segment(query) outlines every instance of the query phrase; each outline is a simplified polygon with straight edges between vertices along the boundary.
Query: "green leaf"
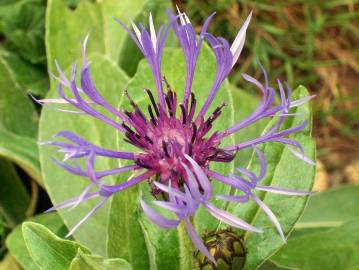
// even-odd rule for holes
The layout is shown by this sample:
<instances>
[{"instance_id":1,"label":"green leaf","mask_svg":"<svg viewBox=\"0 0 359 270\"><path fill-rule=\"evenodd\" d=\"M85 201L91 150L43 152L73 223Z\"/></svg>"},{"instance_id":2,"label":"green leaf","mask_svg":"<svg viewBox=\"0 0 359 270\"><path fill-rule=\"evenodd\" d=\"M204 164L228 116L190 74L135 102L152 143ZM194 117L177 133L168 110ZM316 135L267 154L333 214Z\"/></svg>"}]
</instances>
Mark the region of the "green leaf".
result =
<instances>
[{"instance_id":1,"label":"green leaf","mask_svg":"<svg viewBox=\"0 0 359 270\"><path fill-rule=\"evenodd\" d=\"M72 270L130 270L132 269L130 265L124 260L119 258L113 259L106 259L100 256L88 254L84 253L80 248L76 256L73 260L71 264L69 269Z\"/></svg>"},{"instance_id":2,"label":"green leaf","mask_svg":"<svg viewBox=\"0 0 359 270\"><path fill-rule=\"evenodd\" d=\"M290 238L288 242L271 260L282 265L293 267L304 270L317 269L325 269L329 270L344 269L358 269L359 265L359 255L358 251L359 247L359 236L358 232L359 224L359 220L348 222L338 227L328 230L298 237Z\"/></svg>"},{"instance_id":3,"label":"green leaf","mask_svg":"<svg viewBox=\"0 0 359 270\"><path fill-rule=\"evenodd\" d=\"M47 141L51 139L53 135L62 130L70 130L86 138L93 143L109 149L117 150L116 138L117 134L116 129L101 122L101 121L86 115L68 114L52 110L45 106L41 115L39 136L41 141ZM46 187L51 199L54 204L60 203L67 199L80 195L89 182L84 178L71 175L54 164L51 159L52 156L62 161L63 156L59 153L54 153L53 148L48 146L42 146L40 149L40 158ZM100 55L95 55L90 58L91 63L91 73L97 88L106 99L116 108L127 83L128 79L122 70L117 67L115 63ZM106 255L106 245L108 210L106 203L95 215L88 220L78 229L74 235L75 239L88 247L95 253L102 255ZM66 225L70 228L79 222L94 206L98 201L92 200L70 211L66 210L59 212ZM116 161L107 159L98 159L96 165L98 170L103 170L116 167L117 165ZM57 90L55 84L49 93L48 97L58 97ZM108 183L115 183L114 177L108 177ZM105 113L105 109L100 109L101 112Z\"/></svg>"},{"instance_id":4,"label":"green leaf","mask_svg":"<svg viewBox=\"0 0 359 270\"><path fill-rule=\"evenodd\" d=\"M307 207L302 217L296 225L296 228L300 229L304 228L327 227L332 227L341 225L346 222L356 219L359 215L359 207L358 209L359 199L358 194L359 190L359 186L347 185L348 186L343 186L313 195L310 199Z\"/></svg>"},{"instance_id":5,"label":"green leaf","mask_svg":"<svg viewBox=\"0 0 359 270\"><path fill-rule=\"evenodd\" d=\"M13 161L23 168L27 173L41 184L41 176L38 158L38 151L36 143L38 116L32 103L28 97L20 90L6 61L0 56L0 89L1 93L0 98L0 155Z\"/></svg>"},{"instance_id":6,"label":"green leaf","mask_svg":"<svg viewBox=\"0 0 359 270\"><path fill-rule=\"evenodd\" d=\"M75 9L70 9L63 0L49 0L47 5L46 24L46 46L48 65L50 71L55 72L54 60L57 59L63 68L69 67L81 53L80 40L85 38L88 33L91 33L90 42L87 52L89 56L95 53L105 55L110 59L117 63L125 40L128 34L122 28L113 18L117 18L127 24L131 18L135 18L141 11L143 7L149 0L124 0L118 1L116 0L96 1L81 0Z\"/></svg>"},{"instance_id":7,"label":"green leaf","mask_svg":"<svg viewBox=\"0 0 359 270\"><path fill-rule=\"evenodd\" d=\"M44 38L44 26L45 8L44 1L40 0L26 0L24 1L20 1L15 5L14 5L11 13L6 15L4 21L4 33L6 37L19 53L24 58L33 63L38 63L45 62L46 57L45 53Z\"/></svg>"},{"instance_id":8,"label":"green leaf","mask_svg":"<svg viewBox=\"0 0 359 270\"><path fill-rule=\"evenodd\" d=\"M25 171L34 179L41 185L43 185L40 166L38 154L38 150L36 141L34 139L23 136L20 136L5 130L0 129L0 155L14 162L18 165Z\"/></svg>"},{"instance_id":9,"label":"green leaf","mask_svg":"<svg viewBox=\"0 0 359 270\"><path fill-rule=\"evenodd\" d=\"M41 270L35 263L30 255L25 243L23 236L22 229L22 225L19 225L10 233L6 240L6 244L9 251L11 255L15 257L17 262L26 270ZM65 237L67 230L60 218L56 213L48 213L50 214L45 214L34 217L29 220L43 225L44 225L57 235L60 237Z\"/></svg>"},{"instance_id":10,"label":"green leaf","mask_svg":"<svg viewBox=\"0 0 359 270\"><path fill-rule=\"evenodd\" d=\"M45 96L49 88L49 82L46 69L45 68L33 65L23 59L18 55L12 52L3 50L1 54L13 74L16 81L20 86L21 90L25 92L30 92L34 95L38 96L43 97Z\"/></svg>"},{"instance_id":11,"label":"green leaf","mask_svg":"<svg viewBox=\"0 0 359 270\"><path fill-rule=\"evenodd\" d=\"M313 183L315 172L315 168L303 162L290 153L291 152L282 145L274 143L267 143L262 148L267 159L267 176L262 180L261 184L282 187L300 190L311 190ZM264 233L253 233L245 232L244 237L247 250L245 269L254 269L265 261L269 257L284 244L273 225L267 217L254 202L251 201L245 204L230 204L228 209L232 213L242 218L258 228L263 229ZM305 208L308 199L307 197L287 196L261 192L255 192L267 206L271 209L278 219L285 234L288 235ZM306 129L302 131L290 136L301 143L307 156L315 161L315 148L314 143L311 137L311 110L308 104L296 109L296 112L304 114L306 116L297 116L290 119L284 123L284 127L288 128L300 124L307 118L310 122ZM293 94L297 99L309 95L304 87L299 87ZM250 168L255 171L259 170L259 163L254 159L250 164ZM274 119L268 126L272 125L279 119Z\"/></svg>"},{"instance_id":12,"label":"green leaf","mask_svg":"<svg viewBox=\"0 0 359 270\"><path fill-rule=\"evenodd\" d=\"M25 242L31 256L34 261L39 268L45 270L49 269L54 270L59 270L68 269L73 259L76 255L79 248L80 248L85 252L89 252L87 249L76 242L61 239L44 226L33 222L25 222L22 226L22 231Z\"/></svg>"},{"instance_id":13,"label":"green leaf","mask_svg":"<svg viewBox=\"0 0 359 270\"><path fill-rule=\"evenodd\" d=\"M274 262L270 260L267 260L264 264L259 267L259 270L295 270L298 268L293 268L280 265L279 265Z\"/></svg>"},{"instance_id":14,"label":"green leaf","mask_svg":"<svg viewBox=\"0 0 359 270\"><path fill-rule=\"evenodd\" d=\"M1 1L0 8L0 29L3 33L3 38L1 54L14 75L14 78L20 86L22 90L27 91L39 96L44 96L48 88L47 67L43 65L45 61L44 31L45 17L45 11L46 1L42 0L21 0L19 1Z\"/></svg>"},{"instance_id":15,"label":"green leaf","mask_svg":"<svg viewBox=\"0 0 359 270\"><path fill-rule=\"evenodd\" d=\"M36 137L37 131L37 125L38 119L37 114L30 100L19 88L14 79L13 75L10 70L9 67L2 57L0 57L0 89L1 93L0 100L0 129L5 129L11 132L24 136L33 138Z\"/></svg>"},{"instance_id":16,"label":"green leaf","mask_svg":"<svg viewBox=\"0 0 359 270\"><path fill-rule=\"evenodd\" d=\"M16 172L14 167L12 163L4 159L0 158L0 184L2 188L0 190L0 215L6 220L8 227L14 227L24 219L28 206L30 199L25 187Z\"/></svg>"},{"instance_id":17,"label":"green leaf","mask_svg":"<svg viewBox=\"0 0 359 270\"><path fill-rule=\"evenodd\" d=\"M120 257L126 259L136 269L149 268L144 263L150 256L149 266L153 269L190 269L195 264L192 260L194 250L185 230L182 225L177 229L165 230L150 222L139 207L139 197L143 196L147 201L152 199L147 183L143 183L140 188L136 187L122 192L114 197L111 206L108 249L110 257ZM207 96L214 78L215 70L215 60L209 48L204 46L198 61L193 87L198 103L198 109L202 106ZM185 74L185 65L181 49L167 49L164 53L162 71L172 88L177 93L178 99L181 103L186 77L178 74ZM131 96L145 112L149 101L147 95L143 90L144 88L155 89L150 69L145 61L141 61L136 74L126 88ZM215 122L214 130L222 130L230 126L233 122L232 100L228 82L225 82L218 95L213 102L213 106L209 110L209 114L224 101L230 105L225 108L220 120ZM206 212L200 208L193 222L200 235L206 230L216 229L219 223ZM233 169L231 165L215 164L214 169L225 174ZM221 193L227 188L213 181L214 192ZM121 133L118 140L122 150L132 150L122 143ZM120 107L126 109L129 105L126 99ZM125 181L129 176L121 175L121 181ZM147 246L148 256L145 250L145 244ZM143 233L145 237L144 243Z\"/></svg>"},{"instance_id":18,"label":"green leaf","mask_svg":"<svg viewBox=\"0 0 359 270\"><path fill-rule=\"evenodd\" d=\"M17 0L2 0L0 4L0 15L1 29L1 33L3 33L3 25L4 17L6 17L8 15L13 13L16 8L16 3L20 1Z\"/></svg>"}]
</instances>

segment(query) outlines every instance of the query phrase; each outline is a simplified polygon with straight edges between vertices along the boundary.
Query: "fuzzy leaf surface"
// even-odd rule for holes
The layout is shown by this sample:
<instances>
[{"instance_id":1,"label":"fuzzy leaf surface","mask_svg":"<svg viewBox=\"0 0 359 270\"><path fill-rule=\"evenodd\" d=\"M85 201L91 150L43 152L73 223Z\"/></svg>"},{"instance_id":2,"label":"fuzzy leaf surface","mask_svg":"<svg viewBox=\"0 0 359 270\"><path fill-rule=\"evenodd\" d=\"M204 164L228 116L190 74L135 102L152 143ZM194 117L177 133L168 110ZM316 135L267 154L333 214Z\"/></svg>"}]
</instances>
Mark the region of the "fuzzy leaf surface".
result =
<instances>
[{"instance_id":1,"label":"fuzzy leaf surface","mask_svg":"<svg viewBox=\"0 0 359 270\"><path fill-rule=\"evenodd\" d=\"M64 240L60 238L44 226L40 224L32 222L25 222L22 226L22 232L25 242L26 246L29 251L30 256L31 256L35 263L40 269L47 270L53 269L54 270L59 270L68 269L73 259L76 255L79 248L80 248L85 252L89 252L85 247L76 242L68 240Z\"/></svg>"},{"instance_id":2,"label":"fuzzy leaf surface","mask_svg":"<svg viewBox=\"0 0 359 270\"><path fill-rule=\"evenodd\" d=\"M36 264L30 255L25 242L23 235L22 229L22 225L18 225L9 235L6 240L6 245L8 249L11 254L22 267L27 270L41 270ZM66 234L67 230L60 217L55 213L48 213L50 214L45 214L33 217L29 221L35 222L43 225L48 228L58 236L63 238Z\"/></svg>"}]
</instances>

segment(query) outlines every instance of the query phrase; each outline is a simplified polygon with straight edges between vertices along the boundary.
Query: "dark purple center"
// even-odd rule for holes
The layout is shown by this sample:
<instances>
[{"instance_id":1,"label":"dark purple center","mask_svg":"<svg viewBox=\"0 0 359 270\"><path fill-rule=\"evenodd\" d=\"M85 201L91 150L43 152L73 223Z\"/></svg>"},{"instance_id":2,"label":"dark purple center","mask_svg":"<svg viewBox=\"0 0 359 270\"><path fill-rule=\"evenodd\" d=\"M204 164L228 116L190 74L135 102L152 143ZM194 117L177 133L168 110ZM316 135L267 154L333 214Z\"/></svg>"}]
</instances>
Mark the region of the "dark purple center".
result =
<instances>
[{"instance_id":1,"label":"dark purple center","mask_svg":"<svg viewBox=\"0 0 359 270\"><path fill-rule=\"evenodd\" d=\"M191 99L188 109L182 103L178 106L176 93L172 91L166 80L167 87L167 94L165 95L166 105L166 111L157 105L150 90L146 89L150 102L148 106L149 120L140 109L138 105L130 98L127 92L125 93L135 111L129 112L125 112L129 118L133 128L131 128L124 123L122 125L127 131L125 140L143 151L136 155L136 164L144 168L154 171L158 179L162 183L167 183L170 178L177 183L183 183L183 176L185 173L181 163L187 163L184 154L188 155L194 160L203 168L207 168L210 161L223 162L229 162L233 160L234 154L227 152L218 147L221 142L217 131L209 135L213 123L221 114L224 104L216 108L212 114L205 120L203 118L194 120L194 115L196 108L196 98L192 92ZM180 112L179 117L177 117L177 110L179 106Z\"/></svg>"}]
</instances>

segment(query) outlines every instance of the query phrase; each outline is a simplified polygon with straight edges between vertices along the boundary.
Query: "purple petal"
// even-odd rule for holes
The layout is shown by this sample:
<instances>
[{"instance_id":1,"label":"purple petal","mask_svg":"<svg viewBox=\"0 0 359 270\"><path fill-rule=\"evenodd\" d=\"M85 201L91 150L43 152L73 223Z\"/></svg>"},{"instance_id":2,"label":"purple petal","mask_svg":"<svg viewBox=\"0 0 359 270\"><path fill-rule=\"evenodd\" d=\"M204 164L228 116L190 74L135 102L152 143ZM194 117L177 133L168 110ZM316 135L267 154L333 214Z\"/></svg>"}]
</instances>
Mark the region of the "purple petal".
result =
<instances>
[{"instance_id":1,"label":"purple petal","mask_svg":"<svg viewBox=\"0 0 359 270\"><path fill-rule=\"evenodd\" d=\"M53 142L50 144L61 147L66 150L66 148L72 150L80 150L84 151L84 150L88 151L92 150L95 151L96 155L99 155L107 157L123 159L132 160L134 160L134 153L128 152L119 152L106 149L100 147L92 144L86 140L74 133L69 131L62 131L57 133L55 136L58 137L62 137L79 145L62 144L62 143Z\"/></svg>"},{"instance_id":2,"label":"purple petal","mask_svg":"<svg viewBox=\"0 0 359 270\"><path fill-rule=\"evenodd\" d=\"M316 163L312 160L304 155L303 153L299 153L299 152L290 147L287 148L292 152L292 154L300 159L305 162L313 166L316 166Z\"/></svg>"},{"instance_id":3,"label":"purple petal","mask_svg":"<svg viewBox=\"0 0 359 270\"><path fill-rule=\"evenodd\" d=\"M102 178L106 176L117 174L124 172L126 172L132 170L137 170L141 168L137 165L127 165L129 166L124 166L122 167L109 170L100 171L96 173L97 177L98 178Z\"/></svg>"},{"instance_id":4,"label":"purple petal","mask_svg":"<svg viewBox=\"0 0 359 270\"><path fill-rule=\"evenodd\" d=\"M279 113L281 114L275 114L270 116L273 117L281 117L286 116L284 117L293 116L303 116L306 114L302 113Z\"/></svg>"},{"instance_id":5,"label":"purple petal","mask_svg":"<svg viewBox=\"0 0 359 270\"><path fill-rule=\"evenodd\" d=\"M48 109L52 109L56 111L67 113L73 114L77 114L86 115L86 113L80 111L76 111L63 109L57 108L47 107Z\"/></svg>"},{"instance_id":6,"label":"purple petal","mask_svg":"<svg viewBox=\"0 0 359 270\"><path fill-rule=\"evenodd\" d=\"M191 223L188 219L185 219L185 224L187 231L188 234L192 242L203 255L204 255L211 261L216 265L217 265L215 258L210 254L207 248L202 241L202 240L198 235L193 227Z\"/></svg>"},{"instance_id":7,"label":"purple petal","mask_svg":"<svg viewBox=\"0 0 359 270\"><path fill-rule=\"evenodd\" d=\"M261 90L263 94L264 92L265 94L265 89L263 85L256 79L248 74L244 73L242 75L243 79L257 86L257 88Z\"/></svg>"},{"instance_id":8,"label":"purple petal","mask_svg":"<svg viewBox=\"0 0 359 270\"><path fill-rule=\"evenodd\" d=\"M142 200L140 202L144 212L151 221L161 227L165 228L169 228L176 227L179 223L181 221L175 220L171 220L166 218L159 214L151 208Z\"/></svg>"},{"instance_id":9,"label":"purple petal","mask_svg":"<svg viewBox=\"0 0 359 270\"><path fill-rule=\"evenodd\" d=\"M86 214L84 218L73 227L65 237L66 238L67 238L73 234L87 219L91 216L106 202L108 198L106 197L105 197L92 209L91 210L88 214Z\"/></svg>"},{"instance_id":10,"label":"purple petal","mask_svg":"<svg viewBox=\"0 0 359 270\"><path fill-rule=\"evenodd\" d=\"M283 232L280 224L278 220L274 214L267 205L262 202L258 197L253 194L251 196L252 198L259 206L265 213L269 218L276 228L281 237L284 242L286 242L286 239Z\"/></svg>"},{"instance_id":11,"label":"purple petal","mask_svg":"<svg viewBox=\"0 0 359 270\"><path fill-rule=\"evenodd\" d=\"M255 146L254 145L254 149L259 159L260 163L260 172L258 178L260 181L266 174L267 168L266 161L265 157L263 153L260 149Z\"/></svg>"},{"instance_id":12,"label":"purple petal","mask_svg":"<svg viewBox=\"0 0 359 270\"><path fill-rule=\"evenodd\" d=\"M284 188L270 186L266 186L258 185L254 188L257 190L265 191L273 193L286 195L305 196L314 194L314 192L309 191L305 191L295 190Z\"/></svg>"},{"instance_id":13,"label":"purple petal","mask_svg":"<svg viewBox=\"0 0 359 270\"><path fill-rule=\"evenodd\" d=\"M203 170L198 164L198 163L189 156L186 154L184 154L185 158L190 162L199 181L204 191L207 198L211 197L212 193L212 189L211 184L207 176Z\"/></svg>"},{"instance_id":14,"label":"purple petal","mask_svg":"<svg viewBox=\"0 0 359 270\"><path fill-rule=\"evenodd\" d=\"M76 197L66 200L65 201L54 206L45 211L45 213L46 213L69 207L72 206L77 203L79 197L77 195ZM96 198L99 196L99 192L94 192L86 194L82 200L82 202L95 198Z\"/></svg>"},{"instance_id":15,"label":"purple petal","mask_svg":"<svg viewBox=\"0 0 359 270\"><path fill-rule=\"evenodd\" d=\"M169 187L158 182L154 181L154 185L161 190L173 195L174 196L179 198L185 201L186 199L186 198L185 194L178 190L170 188Z\"/></svg>"},{"instance_id":16,"label":"purple petal","mask_svg":"<svg viewBox=\"0 0 359 270\"><path fill-rule=\"evenodd\" d=\"M214 178L224 184L229 185L233 187L241 190L244 191L248 189L247 187L243 188L245 187L235 179L233 179L229 177L225 176L213 171L208 170L208 175L213 178Z\"/></svg>"},{"instance_id":17,"label":"purple petal","mask_svg":"<svg viewBox=\"0 0 359 270\"><path fill-rule=\"evenodd\" d=\"M185 211L184 206L179 206L178 204L162 201L153 201L153 205L154 204L165 209L175 213L178 214L185 215L186 213L186 209Z\"/></svg>"},{"instance_id":18,"label":"purple petal","mask_svg":"<svg viewBox=\"0 0 359 270\"><path fill-rule=\"evenodd\" d=\"M61 162L57 160L54 158L52 158L53 162L60 167L69 172L72 174L80 176L86 176L86 172L83 171L79 166L75 167L70 166L70 165L65 162Z\"/></svg>"},{"instance_id":19,"label":"purple petal","mask_svg":"<svg viewBox=\"0 0 359 270\"><path fill-rule=\"evenodd\" d=\"M252 172L247 169L243 168L236 168L236 170L240 173L241 173L249 178L250 180L255 181L257 180L257 176Z\"/></svg>"},{"instance_id":20,"label":"purple petal","mask_svg":"<svg viewBox=\"0 0 359 270\"><path fill-rule=\"evenodd\" d=\"M233 56L233 60L232 67L234 66L238 59L240 55L244 45L246 35L246 31L247 29L252 16L252 10L249 15L243 24L238 33L236 37L231 46L231 52Z\"/></svg>"},{"instance_id":21,"label":"purple petal","mask_svg":"<svg viewBox=\"0 0 359 270\"><path fill-rule=\"evenodd\" d=\"M133 177L126 181L119 184L113 185L101 185L100 194L100 195L108 197L114 193L119 192L126 189L138 184L148 179L155 174L151 171L147 171L137 176Z\"/></svg>"},{"instance_id":22,"label":"purple petal","mask_svg":"<svg viewBox=\"0 0 359 270\"><path fill-rule=\"evenodd\" d=\"M307 96L297 100L293 101L292 100L291 107L291 108L300 106L304 104L310 100L316 97L316 95L310 95L312 96Z\"/></svg>"},{"instance_id":23,"label":"purple petal","mask_svg":"<svg viewBox=\"0 0 359 270\"><path fill-rule=\"evenodd\" d=\"M212 215L216 218L234 227L242 229L249 231L261 233L263 231L259 229L258 229L239 218L238 218L231 214L215 207L212 204L208 203L204 203L203 205L210 213Z\"/></svg>"},{"instance_id":24,"label":"purple petal","mask_svg":"<svg viewBox=\"0 0 359 270\"><path fill-rule=\"evenodd\" d=\"M191 194L187 185L184 185L186 200L185 199L187 209L188 211L187 215L191 215L195 214L196 211L199 205L199 202L194 200Z\"/></svg>"},{"instance_id":25,"label":"purple petal","mask_svg":"<svg viewBox=\"0 0 359 270\"><path fill-rule=\"evenodd\" d=\"M231 52L229 46L228 42L224 39L219 37L219 38L213 36L213 35L206 33L205 36L212 49L213 53L215 54L217 63L216 66L216 76L211 88L210 92L207 97L200 111L197 116L196 122L200 120L206 113L209 108L221 85L228 75L232 67L233 57Z\"/></svg>"},{"instance_id":26,"label":"purple petal","mask_svg":"<svg viewBox=\"0 0 359 270\"><path fill-rule=\"evenodd\" d=\"M217 195L216 198L227 201L232 202L236 202L243 203L248 202L249 198L248 199L248 195L237 196L231 195Z\"/></svg>"},{"instance_id":27,"label":"purple petal","mask_svg":"<svg viewBox=\"0 0 359 270\"><path fill-rule=\"evenodd\" d=\"M81 203L83 202L91 189L91 188L95 186L95 183L90 183L82 192L78 197L78 200L75 202L74 203L71 208L68 209L71 210L75 208Z\"/></svg>"},{"instance_id":28,"label":"purple petal","mask_svg":"<svg viewBox=\"0 0 359 270\"><path fill-rule=\"evenodd\" d=\"M196 179L194 175L188 167L188 166L183 163L181 163L182 167L185 169L187 178L186 181L190 192L197 201L201 201L202 199L202 195L200 192L198 184Z\"/></svg>"},{"instance_id":29,"label":"purple petal","mask_svg":"<svg viewBox=\"0 0 359 270\"><path fill-rule=\"evenodd\" d=\"M55 104L68 104L70 103L66 100L61 98L55 98L41 99L37 99L31 95L32 99L34 99L37 103L41 105L46 104L54 103ZM74 99L73 102L76 102Z\"/></svg>"}]
</instances>

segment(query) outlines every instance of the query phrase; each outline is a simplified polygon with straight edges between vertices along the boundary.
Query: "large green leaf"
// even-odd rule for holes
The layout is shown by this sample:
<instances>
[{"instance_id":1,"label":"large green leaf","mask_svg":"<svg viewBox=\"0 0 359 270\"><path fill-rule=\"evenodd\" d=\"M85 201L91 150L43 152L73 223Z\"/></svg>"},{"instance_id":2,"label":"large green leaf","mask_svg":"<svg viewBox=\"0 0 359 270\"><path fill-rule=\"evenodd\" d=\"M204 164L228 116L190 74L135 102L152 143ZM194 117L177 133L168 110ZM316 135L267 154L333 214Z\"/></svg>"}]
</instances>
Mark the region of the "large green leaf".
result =
<instances>
[{"instance_id":1,"label":"large green leaf","mask_svg":"<svg viewBox=\"0 0 359 270\"><path fill-rule=\"evenodd\" d=\"M39 66L33 65L26 61L15 53L5 50L0 51L0 52L4 60L5 60L12 72L16 81L20 86L21 90L25 92L29 92L37 96L44 97L49 89L49 82L46 68Z\"/></svg>"},{"instance_id":2,"label":"large green leaf","mask_svg":"<svg viewBox=\"0 0 359 270\"><path fill-rule=\"evenodd\" d=\"M5 219L8 226L11 227L15 227L15 225L21 222L25 217L26 212L30 199L25 187L17 174L13 165L8 161L4 159L0 158L0 183L1 187L0 192L0 215Z\"/></svg>"},{"instance_id":3,"label":"large green leaf","mask_svg":"<svg viewBox=\"0 0 359 270\"><path fill-rule=\"evenodd\" d=\"M80 115L66 114L49 109L45 105L40 122L40 140L45 141L51 139L53 135L62 130L70 130L86 138L93 143L109 149L117 149L116 140L117 133L115 128L107 125L98 120L86 115ZM82 191L88 183L87 179L71 175L55 165L51 160L51 155L62 160L62 155L54 153L52 148L47 146L40 147L40 157L45 183L49 194L53 203L57 204L69 198L80 195ZM115 108L119 102L128 79L124 72L113 63L103 56L96 55L89 59L92 61L91 70L95 84L101 93ZM95 217L91 218L80 227L75 234L75 238L88 247L94 252L102 255L106 255L106 244L108 209L106 205L96 213ZM98 202L96 200L83 204L76 209L60 211L61 216L68 227L72 227L95 206ZM96 165L99 170L112 168L117 165L115 161L107 159L98 159ZM49 93L49 97L53 97L58 96L56 86ZM114 183L114 177L108 177L109 183ZM99 111L105 113L104 108Z\"/></svg>"},{"instance_id":4,"label":"large green leaf","mask_svg":"<svg viewBox=\"0 0 359 270\"><path fill-rule=\"evenodd\" d=\"M260 266L259 270L296 270L296 268L287 267L285 266L279 265L276 263L270 260L267 260L264 264Z\"/></svg>"},{"instance_id":5,"label":"large green leaf","mask_svg":"<svg viewBox=\"0 0 359 270\"><path fill-rule=\"evenodd\" d=\"M16 134L32 138L36 137L37 131L37 125L38 119L37 114L29 98L21 91L16 83L12 74L6 62L1 56L0 59L0 89L1 93L0 98L0 129L5 129Z\"/></svg>"},{"instance_id":6,"label":"large green leaf","mask_svg":"<svg viewBox=\"0 0 359 270\"><path fill-rule=\"evenodd\" d=\"M106 259L102 257L96 255L92 255L84 253L80 248L76 256L71 263L69 270L130 270L132 269L130 265L124 260L119 258L113 259Z\"/></svg>"},{"instance_id":7,"label":"large green leaf","mask_svg":"<svg viewBox=\"0 0 359 270\"><path fill-rule=\"evenodd\" d=\"M358 232L359 224L359 220L348 222L338 227L328 230L311 234L290 238L287 245L285 245L274 257L270 258L277 263L298 269L306 270L317 269L326 269L330 270L343 269L359 269L359 255L358 251L359 247L359 236Z\"/></svg>"},{"instance_id":8,"label":"large green leaf","mask_svg":"<svg viewBox=\"0 0 359 270\"><path fill-rule=\"evenodd\" d=\"M43 185L39 160L38 153L38 147L37 143L35 139L15 134L6 130L0 129L0 155L12 161L21 167L25 171L34 179L41 185Z\"/></svg>"},{"instance_id":9,"label":"large green leaf","mask_svg":"<svg viewBox=\"0 0 359 270\"><path fill-rule=\"evenodd\" d=\"M147 256L145 250L139 250L140 246L144 247L143 234L144 234L150 259L149 263L153 269L190 269L193 265L193 247L188 239L183 227L179 226L178 230L165 230L160 228L148 221L139 208L139 198L141 194L146 200L151 200L150 190L145 182L140 189L136 187L115 196L112 202L109 231L109 256L119 256L129 261L134 268L142 269L144 261ZM214 58L209 49L205 47L199 58L193 86L199 108L205 101L214 78L215 66ZM183 97L183 93L185 82L185 77L178 74L185 74L185 65L181 49L167 49L164 54L163 72L172 87L176 92L180 101ZM139 66L137 73L126 88L132 97L145 111L149 101L143 88L155 89L151 73L147 63L143 61ZM210 112L224 101L228 104L220 118L216 123L214 130L222 130L233 123L233 116L232 101L228 83L226 81L209 111ZM215 229L219 223L201 208L199 210L193 221L196 228L200 234L207 230ZM214 164L214 169L225 174L232 170L232 165ZM222 193L228 188L214 182L213 187L215 192ZM121 134L118 139L122 149L128 150L122 142ZM125 99L121 107L128 108L128 103ZM217 201L219 207L224 206ZM124 176L121 180L126 180Z\"/></svg>"},{"instance_id":10,"label":"large green leaf","mask_svg":"<svg viewBox=\"0 0 359 270\"><path fill-rule=\"evenodd\" d=\"M30 255L25 243L23 236L22 229L22 225L19 225L10 233L6 240L6 244L9 251L11 255L15 257L18 263L20 263L23 268L27 270L41 270L35 263ZM57 235L60 237L66 236L67 230L60 217L55 213L47 214L36 216L30 219L30 221L38 223L44 225Z\"/></svg>"},{"instance_id":11,"label":"large green leaf","mask_svg":"<svg viewBox=\"0 0 359 270\"><path fill-rule=\"evenodd\" d=\"M315 168L299 160L294 156L284 146L273 143L267 143L262 148L267 159L267 176L262 180L262 184L301 190L311 190L315 174ZM284 244L269 219L253 201L246 204L229 204L229 211L241 217L249 222L253 225L264 230L262 234L245 232L244 238L247 251L245 269L254 269L262 263ZM307 197L286 196L260 192L255 192L269 208L270 207L280 222L285 234L288 235L291 230L303 211L307 201ZM297 116L284 123L284 127L289 127L297 125L307 118L310 122L306 129L291 136L291 138L295 139L301 143L306 153L311 159L315 159L315 147L313 141L310 136L311 132L311 110L309 105L303 105L295 111L306 116ZM294 93L294 97L300 98L309 94L304 87L299 87ZM255 171L259 170L257 161L253 160L250 165L250 168ZM268 125L271 126L278 119L275 119Z\"/></svg>"},{"instance_id":12,"label":"large green leaf","mask_svg":"<svg viewBox=\"0 0 359 270\"><path fill-rule=\"evenodd\" d=\"M68 67L80 55L81 51L80 40L85 38L88 33L91 33L91 38L97 42L90 42L88 49L88 55L94 53L105 55L115 62L117 62L127 34L113 18L121 19L126 24L140 12L148 0L124 0L118 1L114 0L98 1L81 0L74 10L69 8L64 0L49 0L47 9L46 20L46 46L48 66L51 71L54 71L54 59L58 59L62 67Z\"/></svg>"},{"instance_id":13,"label":"large green leaf","mask_svg":"<svg viewBox=\"0 0 359 270\"><path fill-rule=\"evenodd\" d=\"M25 242L31 256L34 261L39 268L43 270L61 270L68 269L73 259L76 255L80 247L86 253L90 252L83 246L74 241L66 240L61 239L44 226L37 223L31 222L25 222L22 226L22 231Z\"/></svg>"},{"instance_id":14,"label":"large green leaf","mask_svg":"<svg viewBox=\"0 0 359 270\"><path fill-rule=\"evenodd\" d=\"M0 89L1 93L0 98L0 155L13 161L21 167L31 176L36 180L41 182L41 178L38 157L38 151L36 143L38 117L34 107L30 99L26 96L24 92L20 90L8 65L4 59L0 55Z\"/></svg>"},{"instance_id":15,"label":"large green leaf","mask_svg":"<svg viewBox=\"0 0 359 270\"><path fill-rule=\"evenodd\" d=\"M322 227L332 227L341 225L344 223L358 218L359 214L359 208L357 207L359 204L359 186L347 185L316 194L310 198L308 205L303 215L296 225L296 229Z\"/></svg>"}]
</instances>

